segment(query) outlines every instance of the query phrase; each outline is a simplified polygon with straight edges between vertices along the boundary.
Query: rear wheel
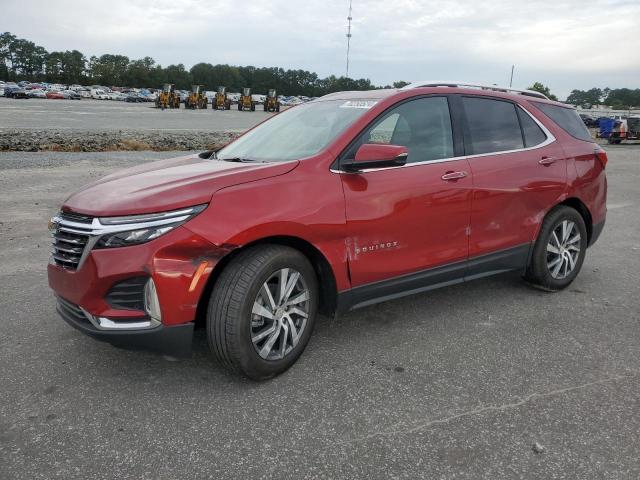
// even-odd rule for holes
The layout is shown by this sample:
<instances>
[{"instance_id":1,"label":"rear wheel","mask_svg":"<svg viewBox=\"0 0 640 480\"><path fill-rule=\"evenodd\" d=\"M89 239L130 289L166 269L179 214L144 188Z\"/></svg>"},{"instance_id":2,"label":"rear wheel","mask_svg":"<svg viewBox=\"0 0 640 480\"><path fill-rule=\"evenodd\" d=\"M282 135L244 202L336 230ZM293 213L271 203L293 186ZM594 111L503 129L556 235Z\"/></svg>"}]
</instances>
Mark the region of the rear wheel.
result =
<instances>
[{"instance_id":1,"label":"rear wheel","mask_svg":"<svg viewBox=\"0 0 640 480\"><path fill-rule=\"evenodd\" d=\"M574 209L567 206L559 206L552 210L544 220L537 240L525 278L533 284L546 290L555 291L565 288L576 278L583 264L587 247L587 232L583 217Z\"/></svg>"},{"instance_id":2,"label":"rear wheel","mask_svg":"<svg viewBox=\"0 0 640 480\"><path fill-rule=\"evenodd\" d=\"M214 287L209 302L207 316L207 331L210 348L219 361L231 370L240 372L255 380L264 380L283 372L296 362L306 346L314 326L318 303L318 288L316 275L309 261L298 251L289 247L276 245L253 247L241 253L223 270Z\"/></svg>"}]
</instances>

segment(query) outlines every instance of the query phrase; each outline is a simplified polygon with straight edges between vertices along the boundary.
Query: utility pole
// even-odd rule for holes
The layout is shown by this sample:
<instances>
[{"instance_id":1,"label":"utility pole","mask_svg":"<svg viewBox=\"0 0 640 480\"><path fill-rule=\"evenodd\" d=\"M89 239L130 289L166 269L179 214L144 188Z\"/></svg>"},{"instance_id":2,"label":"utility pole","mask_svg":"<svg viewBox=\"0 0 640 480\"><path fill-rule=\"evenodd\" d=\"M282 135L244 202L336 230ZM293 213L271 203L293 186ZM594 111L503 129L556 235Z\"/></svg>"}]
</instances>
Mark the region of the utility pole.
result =
<instances>
[{"instance_id":1,"label":"utility pole","mask_svg":"<svg viewBox=\"0 0 640 480\"><path fill-rule=\"evenodd\" d=\"M349 11L347 19L348 20L347 33L346 35L347 39L347 44L346 65L346 77L349 78L349 62L350 44L350 40L352 36L351 32L352 10L352 0L350 0L349 5Z\"/></svg>"},{"instance_id":2,"label":"utility pole","mask_svg":"<svg viewBox=\"0 0 640 480\"><path fill-rule=\"evenodd\" d=\"M512 65L511 72L509 87L512 88L512 84L514 72L515 65Z\"/></svg>"}]
</instances>

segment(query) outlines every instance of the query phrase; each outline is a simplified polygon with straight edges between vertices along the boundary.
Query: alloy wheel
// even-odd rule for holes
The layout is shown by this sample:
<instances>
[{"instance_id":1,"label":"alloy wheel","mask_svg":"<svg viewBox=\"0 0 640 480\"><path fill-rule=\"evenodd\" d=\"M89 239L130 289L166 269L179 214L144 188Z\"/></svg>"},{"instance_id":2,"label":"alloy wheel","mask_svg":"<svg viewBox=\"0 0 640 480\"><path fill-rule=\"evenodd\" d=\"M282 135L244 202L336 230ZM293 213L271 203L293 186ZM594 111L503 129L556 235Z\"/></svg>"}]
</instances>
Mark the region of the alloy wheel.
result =
<instances>
[{"instance_id":1,"label":"alloy wheel","mask_svg":"<svg viewBox=\"0 0 640 480\"><path fill-rule=\"evenodd\" d=\"M262 285L253 303L251 321L251 337L254 348L261 357L266 360L281 360L296 347L305 329L309 315L310 303L310 292L301 273L291 268L283 268L273 273Z\"/></svg>"},{"instance_id":2,"label":"alloy wheel","mask_svg":"<svg viewBox=\"0 0 640 480\"><path fill-rule=\"evenodd\" d=\"M550 236L546 247L547 259L547 266L552 277L559 280L568 277L576 267L581 251L581 236L577 225L573 222L569 220L562 220L553 230Z\"/></svg>"}]
</instances>

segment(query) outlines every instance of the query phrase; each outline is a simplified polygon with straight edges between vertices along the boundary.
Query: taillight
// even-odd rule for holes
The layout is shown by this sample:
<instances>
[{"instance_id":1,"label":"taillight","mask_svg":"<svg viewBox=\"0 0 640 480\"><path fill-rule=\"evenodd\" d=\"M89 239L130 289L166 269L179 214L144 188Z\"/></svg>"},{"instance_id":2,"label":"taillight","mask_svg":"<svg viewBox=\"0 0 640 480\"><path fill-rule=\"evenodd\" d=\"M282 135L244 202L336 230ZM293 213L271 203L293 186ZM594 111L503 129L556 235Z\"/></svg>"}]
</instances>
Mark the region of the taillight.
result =
<instances>
[{"instance_id":1,"label":"taillight","mask_svg":"<svg viewBox=\"0 0 640 480\"><path fill-rule=\"evenodd\" d=\"M597 147L594 152L597 159L600 163L601 164L603 169L607 167L606 166L608 162L608 158L606 153L603 148Z\"/></svg>"}]
</instances>

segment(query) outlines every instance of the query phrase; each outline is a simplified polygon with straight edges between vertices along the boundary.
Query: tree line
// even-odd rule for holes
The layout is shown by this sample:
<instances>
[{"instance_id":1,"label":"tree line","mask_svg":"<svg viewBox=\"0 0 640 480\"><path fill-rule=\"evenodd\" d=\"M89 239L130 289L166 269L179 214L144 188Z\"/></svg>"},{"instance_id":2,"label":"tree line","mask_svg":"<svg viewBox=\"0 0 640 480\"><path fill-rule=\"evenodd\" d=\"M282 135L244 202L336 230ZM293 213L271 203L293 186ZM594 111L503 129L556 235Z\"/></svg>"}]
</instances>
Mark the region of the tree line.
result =
<instances>
[{"instance_id":1,"label":"tree line","mask_svg":"<svg viewBox=\"0 0 640 480\"><path fill-rule=\"evenodd\" d=\"M640 107L640 89L634 89L624 88L614 89L606 88L602 89L598 88L592 88L588 90L572 90L570 94L567 98L567 103L578 106L605 105L621 110L636 107Z\"/></svg>"},{"instance_id":2,"label":"tree line","mask_svg":"<svg viewBox=\"0 0 640 480\"><path fill-rule=\"evenodd\" d=\"M304 70L287 70L275 67L236 66L206 63L198 63L188 70L182 63L163 67L152 58L132 59L123 55L108 54L88 57L78 50L48 52L45 48L25 39L18 38L9 32L5 32L0 35L0 79L7 81L27 80L33 82L42 82L85 85L96 84L107 86L149 87L156 88L165 83L174 83L178 89L190 89L192 84L202 84L211 90L223 85L234 92L249 86L256 92L266 92L270 88L276 88L279 92L293 95L320 96L331 92L347 90L367 90L376 88L369 79L355 79L332 76L321 78L315 73ZM395 86L401 85L405 82L396 82Z\"/></svg>"}]
</instances>

